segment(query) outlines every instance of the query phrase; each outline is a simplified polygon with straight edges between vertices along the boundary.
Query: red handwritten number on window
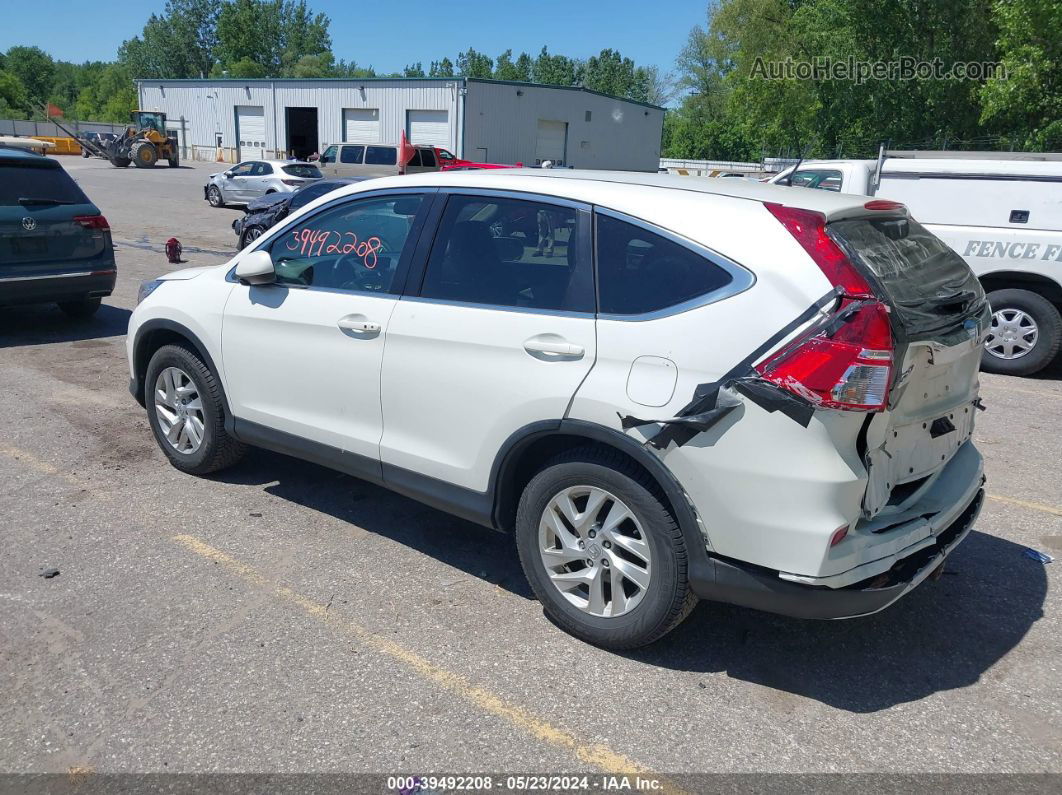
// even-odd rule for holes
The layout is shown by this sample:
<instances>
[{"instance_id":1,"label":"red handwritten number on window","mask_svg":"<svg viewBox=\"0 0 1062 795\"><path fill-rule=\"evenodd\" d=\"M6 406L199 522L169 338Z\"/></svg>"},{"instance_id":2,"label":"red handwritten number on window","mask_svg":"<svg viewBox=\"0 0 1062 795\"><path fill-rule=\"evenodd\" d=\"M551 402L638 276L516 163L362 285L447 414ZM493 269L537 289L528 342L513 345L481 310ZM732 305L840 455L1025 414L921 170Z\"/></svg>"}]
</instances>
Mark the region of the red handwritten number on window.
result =
<instances>
[{"instance_id":1,"label":"red handwritten number on window","mask_svg":"<svg viewBox=\"0 0 1062 795\"><path fill-rule=\"evenodd\" d=\"M303 228L298 230L293 230L285 245L287 250L306 257L318 257L324 254L340 254L344 255L355 254L367 269L375 269L378 264L378 252L383 248L382 240L375 235L361 241L354 232L341 233L335 230L315 230L311 228Z\"/></svg>"}]
</instances>

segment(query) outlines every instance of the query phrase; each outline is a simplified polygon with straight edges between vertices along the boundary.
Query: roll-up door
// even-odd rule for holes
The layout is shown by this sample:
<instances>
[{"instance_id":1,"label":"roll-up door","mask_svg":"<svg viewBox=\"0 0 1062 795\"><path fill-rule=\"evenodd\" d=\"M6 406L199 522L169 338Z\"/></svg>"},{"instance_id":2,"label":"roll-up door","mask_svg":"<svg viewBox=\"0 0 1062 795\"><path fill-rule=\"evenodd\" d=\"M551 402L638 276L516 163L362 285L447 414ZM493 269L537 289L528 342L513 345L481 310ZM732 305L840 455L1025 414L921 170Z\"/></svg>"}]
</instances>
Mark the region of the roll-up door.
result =
<instances>
[{"instance_id":1,"label":"roll-up door","mask_svg":"<svg viewBox=\"0 0 1062 795\"><path fill-rule=\"evenodd\" d=\"M407 136L412 144L437 146L447 148L452 146L447 110L408 110Z\"/></svg>"},{"instance_id":2,"label":"roll-up door","mask_svg":"<svg viewBox=\"0 0 1062 795\"><path fill-rule=\"evenodd\" d=\"M536 146L536 163L541 163L547 160L551 161L556 167L564 165L566 157L567 122L538 119L538 123Z\"/></svg>"},{"instance_id":3,"label":"roll-up door","mask_svg":"<svg viewBox=\"0 0 1062 795\"><path fill-rule=\"evenodd\" d=\"M367 109L343 109L344 135L343 142L364 143L374 143L381 142L379 113L378 109L371 108Z\"/></svg>"},{"instance_id":4,"label":"roll-up door","mask_svg":"<svg viewBox=\"0 0 1062 795\"><path fill-rule=\"evenodd\" d=\"M265 151L266 147L264 110L262 106L236 106L236 129L238 149L238 159L242 161L250 159L261 159L265 157Z\"/></svg>"}]
</instances>

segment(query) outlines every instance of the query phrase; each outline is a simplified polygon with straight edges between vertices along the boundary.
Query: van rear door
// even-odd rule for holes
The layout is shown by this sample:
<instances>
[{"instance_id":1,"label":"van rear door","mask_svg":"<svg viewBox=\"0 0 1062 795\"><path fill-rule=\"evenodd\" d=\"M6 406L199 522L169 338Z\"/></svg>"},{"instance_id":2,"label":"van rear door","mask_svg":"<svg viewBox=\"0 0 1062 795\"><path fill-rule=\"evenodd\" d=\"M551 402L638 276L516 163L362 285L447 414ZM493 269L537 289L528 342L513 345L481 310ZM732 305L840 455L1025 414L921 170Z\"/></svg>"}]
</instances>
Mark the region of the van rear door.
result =
<instances>
[{"instance_id":1,"label":"van rear door","mask_svg":"<svg viewBox=\"0 0 1062 795\"><path fill-rule=\"evenodd\" d=\"M874 284L875 292L887 303L896 343L896 369L887 411L874 416L867 429L865 458L870 475L863 513L868 519L890 511L901 511L919 497L971 437L978 400L981 345L989 324L989 308L979 281L964 260L947 245L906 214L880 212L831 222L827 227L830 235Z\"/></svg>"}]
</instances>

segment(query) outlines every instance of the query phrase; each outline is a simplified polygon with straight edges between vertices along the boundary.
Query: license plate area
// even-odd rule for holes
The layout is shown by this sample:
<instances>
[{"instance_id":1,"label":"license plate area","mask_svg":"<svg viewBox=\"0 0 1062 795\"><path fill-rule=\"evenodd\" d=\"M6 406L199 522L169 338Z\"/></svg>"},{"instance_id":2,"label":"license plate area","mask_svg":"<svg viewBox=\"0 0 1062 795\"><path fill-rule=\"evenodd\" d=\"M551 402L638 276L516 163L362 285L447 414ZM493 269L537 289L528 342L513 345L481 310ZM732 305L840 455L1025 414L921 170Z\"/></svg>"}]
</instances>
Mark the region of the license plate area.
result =
<instances>
[{"instance_id":1,"label":"license plate area","mask_svg":"<svg viewBox=\"0 0 1062 795\"><path fill-rule=\"evenodd\" d=\"M882 446L868 452L870 478L864 501L864 514L870 519L887 507L891 509L898 508L930 482L930 478L947 464L963 444L972 436L976 406L970 401L932 417L889 428ZM904 488L906 484L914 484L914 488Z\"/></svg>"},{"instance_id":2,"label":"license plate area","mask_svg":"<svg viewBox=\"0 0 1062 795\"><path fill-rule=\"evenodd\" d=\"M42 236L26 236L22 237L16 237L11 239L13 253L17 255L39 255L46 254L48 249L47 238Z\"/></svg>"}]
</instances>

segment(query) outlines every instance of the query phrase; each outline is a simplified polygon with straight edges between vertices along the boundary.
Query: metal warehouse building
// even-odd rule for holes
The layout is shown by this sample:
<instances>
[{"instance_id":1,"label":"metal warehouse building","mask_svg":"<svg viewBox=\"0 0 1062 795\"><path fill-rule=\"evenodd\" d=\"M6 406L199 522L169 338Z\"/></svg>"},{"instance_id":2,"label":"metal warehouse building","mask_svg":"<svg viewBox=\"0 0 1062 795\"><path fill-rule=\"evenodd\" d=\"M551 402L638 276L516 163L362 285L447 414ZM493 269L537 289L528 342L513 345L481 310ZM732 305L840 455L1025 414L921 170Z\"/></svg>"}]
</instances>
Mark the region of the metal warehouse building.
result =
<instances>
[{"instance_id":1,"label":"metal warehouse building","mask_svg":"<svg viewBox=\"0 0 1062 795\"><path fill-rule=\"evenodd\" d=\"M664 111L660 107L612 97L584 89L466 78L279 79L226 79L210 80L137 80L140 109L166 112L169 127L177 135L183 158L216 160L219 150L224 161L282 157L293 151L301 158L336 142L398 142L402 128L412 143L437 145L467 159L484 162L538 164L547 159L557 165L594 169L657 171Z\"/></svg>"}]
</instances>

